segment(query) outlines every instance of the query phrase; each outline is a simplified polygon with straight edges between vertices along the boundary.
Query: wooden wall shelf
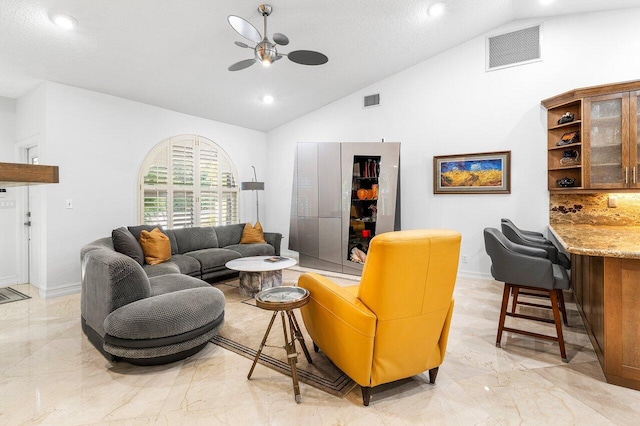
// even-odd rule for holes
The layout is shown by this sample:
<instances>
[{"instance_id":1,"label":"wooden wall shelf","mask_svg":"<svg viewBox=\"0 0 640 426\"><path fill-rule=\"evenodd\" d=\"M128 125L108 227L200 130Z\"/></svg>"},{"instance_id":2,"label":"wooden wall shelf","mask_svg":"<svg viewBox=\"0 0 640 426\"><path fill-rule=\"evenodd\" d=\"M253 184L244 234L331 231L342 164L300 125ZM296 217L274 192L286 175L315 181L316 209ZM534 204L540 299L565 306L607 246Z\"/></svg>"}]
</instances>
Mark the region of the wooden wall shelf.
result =
<instances>
[{"instance_id":1,"label":"wooden wall shelf","mask_svg":"<svg viewBox=\"0 0 640 426\"><path fill-rule=\"evenodd\" d=\"M11 187L38 184L55 183L59 183L59 171L58 166L37 165L14 163L0 163L0 187Z\"/></svg>"}]
</instances>

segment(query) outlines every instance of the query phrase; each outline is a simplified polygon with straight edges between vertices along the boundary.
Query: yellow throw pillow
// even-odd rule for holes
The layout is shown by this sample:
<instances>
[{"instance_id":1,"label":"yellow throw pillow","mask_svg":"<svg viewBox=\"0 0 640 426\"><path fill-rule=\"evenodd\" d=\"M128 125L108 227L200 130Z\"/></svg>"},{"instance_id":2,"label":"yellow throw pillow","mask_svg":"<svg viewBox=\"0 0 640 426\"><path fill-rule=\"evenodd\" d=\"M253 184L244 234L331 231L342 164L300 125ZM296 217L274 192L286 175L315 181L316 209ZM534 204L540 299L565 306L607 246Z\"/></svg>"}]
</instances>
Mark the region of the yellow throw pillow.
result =
<instances>
[{"instance_id":1,"label":"yellow throw pillow","mask_svg":"<svg viewBox=\"0 0 640 426\"><path fill-rule=\"evenodd\" d=\"M171 257L171 248L169 239L159 228L155 228L150 232L145 230L141 231L139 240L142 247L146 263L153 265L159 264L168 261Z\"/></svg>"},{"instance_id":2,"label":"yellow throw pillow","mask_svg":"<svg viewBox=\"0 0 640 426\"><path fill-rule=\"evenodd\" d=\"M240 243L243 244L247 244L266 243L264 238L262 226L261 226L260 222L256 222L256 225L252 227L250 223L247 223L245 226Z\"/></svg>"}]
</instances>

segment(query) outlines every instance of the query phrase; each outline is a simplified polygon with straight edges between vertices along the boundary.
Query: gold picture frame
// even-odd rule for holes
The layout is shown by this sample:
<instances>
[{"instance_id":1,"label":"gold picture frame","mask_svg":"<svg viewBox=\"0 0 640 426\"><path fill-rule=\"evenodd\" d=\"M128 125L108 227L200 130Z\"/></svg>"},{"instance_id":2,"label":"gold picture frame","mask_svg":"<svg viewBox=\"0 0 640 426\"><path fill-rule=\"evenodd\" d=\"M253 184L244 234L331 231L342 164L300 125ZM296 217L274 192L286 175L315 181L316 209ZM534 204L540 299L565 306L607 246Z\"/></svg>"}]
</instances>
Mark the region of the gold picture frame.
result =
<instances>
[{"instance_id":1,"label":"gold picture frame","mask_svg":"<svg viewBox=\"0 0 640 426\"><path fill-rule=\"evenodd\" d=\"M454 155L434 156L434 194L510 194L510 187L511 151L464 154Z\"/></svg>"}]
</instances>

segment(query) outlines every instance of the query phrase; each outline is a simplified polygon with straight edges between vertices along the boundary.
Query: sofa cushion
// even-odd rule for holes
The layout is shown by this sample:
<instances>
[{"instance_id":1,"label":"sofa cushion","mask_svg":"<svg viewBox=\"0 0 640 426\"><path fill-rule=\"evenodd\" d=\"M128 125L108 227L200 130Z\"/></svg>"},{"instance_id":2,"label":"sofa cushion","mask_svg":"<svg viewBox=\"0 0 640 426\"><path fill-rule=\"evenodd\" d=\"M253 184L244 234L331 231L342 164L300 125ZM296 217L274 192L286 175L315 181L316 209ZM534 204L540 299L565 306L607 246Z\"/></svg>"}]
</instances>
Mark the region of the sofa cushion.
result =
<instances>
[{"instance_id":1,"label":"sofa cushion","mask_svg":"<svg viewBox=\"0 0 640 426\"><path fill-rule=\"evenodd\" d=\"M174 232L170 229L165 229L167 230L163 230L163 231L169 238L171 245L171 254L173 255L178 254L178 248L177 243Z\"/></svg>"},{"instance_id":2,"label":"sofa cushion","mask_svg":"<svg viewBox=\"0 0 640 426\"><path fill-rule=\"evenodd\" d=\"M176 264L179 267L180 273L193 276L200 277L201 271L201 266L199 261L192 257L186 255L180 254L172 255L171 262Z\"/></svg>"},{"instance_id":3,"label":"sofa cushion","mask_svg":"<svg viewBox=\"0 0 640 426\"><path fill-rule=\"evenodd\" d=\"M201 266L201 271L204 272L210 269L222 267L229 261L242 257L239 252L222 248L212 248L190 252L185 254L198 260Z\"/></svg>"},{"instance_id":4,"label":"sofa cushion","mask_svg":"<svg viewBox=\"0 0 640 426\"><path fill-rule=\"evenodd\" d=\"M173 274L181 274L181 272L178 264L172 260L156 265L143 264L143 268L148 277L153 277L162 275Z\"/></svg>"},{"instance_id":5,"label":"sofa cushion","mask_svg":"<svg viewBox=\"0 0 640 426\"><path fill-rule=\"evenodd\" d=\"M151 296L155 296L191 288L206 288L211 286L209 284L197 278L180 274L173 274L169 275L157 276L149 279L151 290Z\"/></svg>"},{"instance_id":6,"label":"sofa cushion","mask_svg":"<svg viewBox=\"0 0 640 426\"><path fill-rule=\"evenodd\" d=\"M218 238L218 247L222 248L234 244L239 244L240 242L245 225L245 223L239 223L241 224L236 224L217 226L214 227L216 234Z\"/></svg>"},{"instance_id":7,"label":"sofa cushion","mask_svg":"<svg viewBox=\"0 0 640 426\"><path fill-rule=\"evenodd\" d=\"M243 233L240 242L242 244L247 244L266 243L264 238L263 229L260 222L256 222L255 226L253 226L249 223L246 224L243 230Z\"/></svg>"},{"instance_id":8,"label":"sofa cushion","mask_svg":"<svg viewBox=\"0 0 640 426\"><path fill-rule=\"evenodd\" d=\"M159 339L181 335L200 328L212 323L218 319L224 310L225 302L224 294L219 290L213 287L193 288L169 293L143 299L126 305L110 313L104 321L104 327L107 334L113 338L134 340ZM159 342L155 342L153 346L158 346ZM109 337L105 336L105 340L107 343ZM165 342L161 344L169 344Z\"/></svg>"},{"instance_id":9,"label":"sofa cushion","mask_svg":"<svg viewBox=\"0 0 640 426\"><path fill-rule=\"evenodd\" d=\"M127 228L131 233L137 241L139 241L142 230L151 231L155 228L157 228L162 232L164 233L164 230L161 225L157 224L159 225L146 225L128 226Z\"/></svg>"},{"instance_id":10,"label":"sofa cushion","mask_svg":"<svg viewBox=\"0 0 640 426\"><path fill-rule=\"evenodd\" d=\"M265 243L266 244L237 244L224 247L229 250L237 251L239 253L244 257L255 256L270 256L275 254L275 250L273 246Z\"/></svg>"},{"instance_id":11,"label":"sofa cushion","mask_svg":"<svg viewBox=\"0 0 640 426\"><path fill-rule=\"evenodd\" d=\"M123 226L112 231L112 242L115 250L132 258L142 266L144 263L144 254L141 246L137 240L129 230Z\"/></svg>"},{"instance_id":12,"label":"sofa cushion","mask_svg":"<svg viewBox=\"0 0 640 426\"><path fill-rule=\"evenodd\" d=\"M216 233L212 227L197 227L193 228L174 229L173 232L177 241L178 251L181 255L190 252L210 248L215 248L219 247Z\"/></svg>"},{"instance_id":13,"label":"sofa cushion","mask_svg":"<svg viewBox=\"0 0 640 426\"><path fill-rule=\"evenodd\" d=\"M168 261L171 257L171 250L169 238L158 228L154 228L151 232L144 230L141 231L140 238L140 244L142 247L145 257L145 261L147 264L154 265Z\"/></svg>"}]
</instances>

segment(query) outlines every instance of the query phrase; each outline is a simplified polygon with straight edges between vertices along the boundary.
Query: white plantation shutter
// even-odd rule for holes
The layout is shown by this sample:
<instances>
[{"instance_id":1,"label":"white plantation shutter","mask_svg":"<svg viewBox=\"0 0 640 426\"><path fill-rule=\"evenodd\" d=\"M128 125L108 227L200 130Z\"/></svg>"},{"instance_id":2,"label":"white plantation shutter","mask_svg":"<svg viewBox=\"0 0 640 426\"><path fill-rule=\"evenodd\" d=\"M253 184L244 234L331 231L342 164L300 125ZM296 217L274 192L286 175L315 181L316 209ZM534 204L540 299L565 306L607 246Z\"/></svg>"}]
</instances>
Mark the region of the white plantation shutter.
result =
<instances>
[{"instance_id":1,"label":"white plantation shutter","mask_svg":"<svg viewBox=\"0 0 640 426\"><path fill-rule=\"evenodd\" d=\"M226 225L236 223L238 222L238 202L237 193L224 192L222 195L221 203L220 220L219 225Z\"/></svg>"},{"instance_id":2,"label":"white plantation shutter","mask_svg":"<svg viewBox=\"0 0 640 426\"><path fill-rule=\"evenodd\" d=\"M194 183L195 155L194 151L195 149L193 141L179 141L171 144L172 181L174 186L189 187L193 187Z\"/></svg>"},{"instance_id":3,"label":"white plantation shutter","mask_svg":"<svg viewBox=\"0 0 640 426\"><path fill-rule=\"evenodd\" d=\"M214 226L220 224L219 217L220 219L220 214L219 197L218 192L206 191L202 191L200 197L200 226Z\"/></svg>"},{"instance_id":4,"label":"white plantation shutter","mask_svg":"<svg viewBox=\"0 0 640 426\"><path fill-rule=\"evenodd\" d=\"M181 228L197 226L208 226L237 223L239 219L238 206L238 185L234 166L225 152L212 141L197 135L182 135L165 140L152 149L143 163L140 175L140 222L146 224L160 224L168 228Z\"/></svg>"},{"instance_id":5,"label":"white plantation shutter","mask_svg":"<svg viewBox=\"0 0 640 426\"><path fill-rule=\"evenodd\" d=\"M195 200L193 191L180 191L178 190L173 192L173 209L172 228L184 228L196 226L195 223Z\"/></svg>"},{"instance_id":6,"label":"white plantation shutter","mask_svg":"<svg viewBox=\"0 0 640 426\"><path fill-rule=\"evenodd\" d=\"M142 223L147 224L159 224L164 227L168 227L168 195L166 190L161 190L145 189L143 199L143 211L144 217Z\"/></svg>"}]
</instances>

